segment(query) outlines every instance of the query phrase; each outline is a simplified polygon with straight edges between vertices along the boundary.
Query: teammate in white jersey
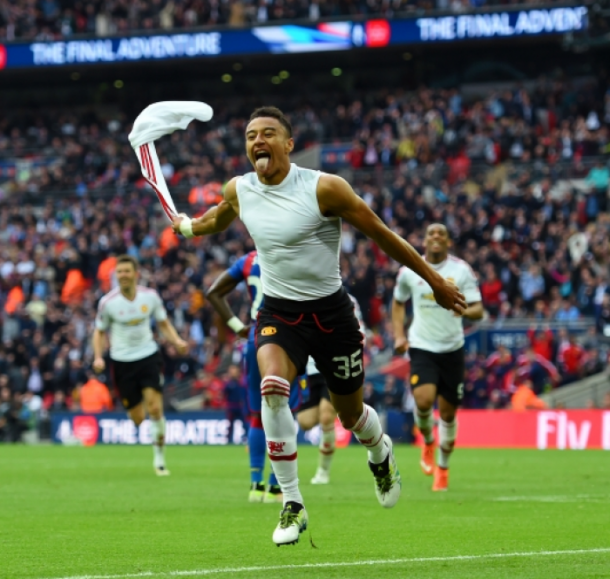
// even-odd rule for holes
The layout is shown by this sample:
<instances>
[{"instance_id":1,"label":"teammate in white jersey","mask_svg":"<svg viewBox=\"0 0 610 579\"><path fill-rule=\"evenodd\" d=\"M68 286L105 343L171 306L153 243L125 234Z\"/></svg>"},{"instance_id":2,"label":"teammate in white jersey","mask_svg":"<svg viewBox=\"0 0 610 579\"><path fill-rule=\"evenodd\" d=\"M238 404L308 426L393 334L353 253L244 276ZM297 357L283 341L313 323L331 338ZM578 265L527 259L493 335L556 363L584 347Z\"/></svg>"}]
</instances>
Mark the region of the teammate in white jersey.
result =
<instances>
[{"instance_id":1,"label":"teammate in white jersey","mask_svg":"<svg viewBox=\"0 0 610 579\"><path fill-rule=\"evenodd\" d=\"M310 356L306 365L307 383L307 397L300 406L296 416L302 430L307 431L320 424L320 434L318 467L314 476L311 480L311 484L319 485L330 483L330 469L334 455L336 438L335 423L337 413L331 402L329 390L323 375L317 367L314 359ZM348 294L353 304L355 314L359 324L364 344L366 330L360 308L355 298Z\"/></svg>"},{"instance_id":2,"label":"teammate in white jersey","mask_svg":"<svg viewBox=\"0 0 610 579\"><path fill-rule=\"evenodd\" d=\"M292 127L281 111L274 107L263 107L254 111L246 128L246 153L256 171L230 180L225 189L224 200L196 220L180 214L173 222L174 230L186 236L213 234L224 230L239 215L257 246L265 304L259 314L256 328L257 358L261 375L262 415L269 457L283 492L284 506L272 540L278 545L295 543L307 525L307 515L298 484L296 430L288 404L291 381L304 370L309 356L313 357L328 385L332 402L344 427L352 431L368 451L369 467L373 473L377 498L384 507L392 507L400 496L400 478L392 450L392 441L383 432L376 411L363 404L362 338L351 301L342 287L339 264L341 219L345 220L372 239L394 259L412 268L432 285L438 304L460 313L467 305L456 286L448 282L424 261L414 248L390 230L341 177L300 168L290 162L289 156L293 149Z\"/></svg>"},{"instance_id":3,"label":"teammate in white jersey","mask_svg":"<svg viewBox=\"0 0 610 579\"><path fill-rule=\"evenodd\" d=\"M138 426L142 423L147 412L150 417L154 456L153 463L156 474L160 476L169 475L164 456L165 420L163 413L162 380L162 360L151 330L151 318L155 319L158 328L174 346L180 355L187 352L187 343L180 338L168 318L160 296L156 291L137 285L138 272L136 259L124 254L118 258L115 272L119 286L101 298L98 307L93 338L94 361L93 370L100 373L106 367L103 356L105 332L110 332L110 356L115 384L130 418Z\"/></svg>"},{"instance_id":4,"label":"teammate in white jersey","mask_svg":"<svg viewBox=\"0 0 610 579\"><path fill-rule=\"evenodd\" d=\"M449 459L454 446L457 428L456 413L463 396L465 367L464 354L464 337L462 317L474 320L481 319L484 313L480 293L475 275L467 263L448 254L451 243L446 227L441 224L432 224L427 228L424 243L426 261L441 275L455 284L464 294L468 307L460 313L448 312L439 306L429 284L417 274L405 267L400 270L395 287L392 314L396 353L404 353L408 347L411 360L411 385L417 408L414 418L424 438L420 465L425 475L434 475L432 490L437 491L447 491ZM433 407L437 398L440 415L438 465L435 466L434 455L435 449ZM408 299L412 300L414 314L407 341L404 329L405 308L404 304Z\"/></svg>"}]
</instances>

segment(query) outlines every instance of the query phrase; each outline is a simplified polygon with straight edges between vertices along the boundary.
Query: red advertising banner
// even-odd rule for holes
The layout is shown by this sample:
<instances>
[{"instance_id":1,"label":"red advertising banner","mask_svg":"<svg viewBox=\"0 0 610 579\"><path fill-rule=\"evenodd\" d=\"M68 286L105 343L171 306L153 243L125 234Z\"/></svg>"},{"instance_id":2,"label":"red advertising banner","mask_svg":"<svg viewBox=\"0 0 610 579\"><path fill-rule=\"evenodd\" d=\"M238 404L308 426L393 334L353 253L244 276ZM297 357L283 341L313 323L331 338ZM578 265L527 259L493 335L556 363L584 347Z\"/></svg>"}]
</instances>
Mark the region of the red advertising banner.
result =
<instances>
[{"instance_id":1,"label":"red advertising banner","mask_svg":"<svg viewBox=\"0 0 610 579\"><path fill-rule=\"evenodd\" d=\"M598 410L554 410L515 412L511 411L461 410L458 414L458 422L457 445L461 447L484 448L515 448L560 449L599 449L610 450L610 411Z\"/></svg>"}]
</instances>

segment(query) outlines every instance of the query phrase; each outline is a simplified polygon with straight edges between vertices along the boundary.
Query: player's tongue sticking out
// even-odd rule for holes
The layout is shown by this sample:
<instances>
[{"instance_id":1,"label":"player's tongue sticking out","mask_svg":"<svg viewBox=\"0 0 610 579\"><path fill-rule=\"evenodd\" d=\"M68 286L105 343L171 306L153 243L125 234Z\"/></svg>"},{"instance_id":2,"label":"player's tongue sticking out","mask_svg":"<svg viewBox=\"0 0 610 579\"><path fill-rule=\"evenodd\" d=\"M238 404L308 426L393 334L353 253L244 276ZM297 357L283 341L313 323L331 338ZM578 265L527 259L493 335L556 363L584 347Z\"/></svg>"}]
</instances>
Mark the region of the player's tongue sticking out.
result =
<instances>
[{"instance_id":1,"label":"player's tongue sticking out","mask_svg":"<svg viewBox=\"0 0 610 579\"><path fill-rule=\"evenodd\" d=\"M264 151L259 151L256 155L255 163L257 171L263 173L268 169L269 164L270 160L270 156L268 152Z\"/></svg>"}]
</instances>

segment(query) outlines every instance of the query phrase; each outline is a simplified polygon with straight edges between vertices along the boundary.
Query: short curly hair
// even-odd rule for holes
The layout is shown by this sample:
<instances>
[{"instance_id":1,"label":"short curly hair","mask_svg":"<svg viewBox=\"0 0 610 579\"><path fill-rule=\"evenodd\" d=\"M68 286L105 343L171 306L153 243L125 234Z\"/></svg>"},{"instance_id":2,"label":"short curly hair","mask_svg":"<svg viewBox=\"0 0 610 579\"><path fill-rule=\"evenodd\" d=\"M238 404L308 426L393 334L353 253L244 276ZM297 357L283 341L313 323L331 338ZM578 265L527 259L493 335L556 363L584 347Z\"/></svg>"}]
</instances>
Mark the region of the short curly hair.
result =
<instances>
[{"instance_id":1,"label":"short curly hair","mask_svg":"<svg viewBox=\"0 0 610 579\"><path fill-rule=\"evenodd\" d=\"M292 138L293 133L292 129L292 125L288 119L280 109L274 106L264 106L258 108L254 110L250 117L250 121L251 121L257 118L268 117L277 119L280 123L285 129L289 137Z\"/></svg>"}]
</instances>

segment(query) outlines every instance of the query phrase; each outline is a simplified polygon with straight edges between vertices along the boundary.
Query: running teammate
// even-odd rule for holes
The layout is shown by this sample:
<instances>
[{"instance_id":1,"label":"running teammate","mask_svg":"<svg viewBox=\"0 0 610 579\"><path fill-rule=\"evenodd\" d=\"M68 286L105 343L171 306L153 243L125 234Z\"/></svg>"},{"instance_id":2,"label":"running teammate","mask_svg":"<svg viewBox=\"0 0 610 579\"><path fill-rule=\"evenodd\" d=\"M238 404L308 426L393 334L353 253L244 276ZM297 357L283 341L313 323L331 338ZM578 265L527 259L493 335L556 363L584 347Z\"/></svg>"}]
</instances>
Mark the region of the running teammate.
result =
<instances>
[{"instance_id":1,"label":"running teammate","mask_svg":"<svg viewBox=\"0 0 610 579\"><path fill-rule=\"evenodd\" d=\"M266 450L266 442L261 417L261 378L256 360L255 331L255 320L263 301L260 271L256 251L251 251L239 259L216 279L206 294L211 304L228 326L238 335L248 340L245 352L246 369L248 388L248 404L250 412L250 428L248 432L248 441L250 462L251 482L249 497L250 502L276 503L282 501L281 489L272 470L266 490L263 479ZM242 281L246 282L251 301L250 317L254 324L246 326L232 311L225 297ZM299 388L294 386L291 390L290 408L294 411L299 407Z\"/></svg>"},{"instance_id":2,"label":"running teammate","mask_svg":"<svg viewBox=\"0 0 610 579\"><path fill-rule=\"evenodd\" d=\"M473 320L481 319L484 313L477 281L469 264L447 253L452 244L446 228L443 224L432 224L427 228L424 241L426 261L441 275L455 284L464 294L468 307L460 312L449 312L439 306L429 284L417 274L405 267L400 270L395 287L392 314L396 353L403 354L408 348L411 361L411 385L416 405L415 421L424 438L420 465L425 475L434 475L432 491L444 491L448 489L449 459L454 447L457 429L456 413L464 393L465 358L464 353L464 335L461 317ZM438 399L440 419L438 430L439 434L438 465L434 461L435 448L433 406ZM412 298L414 312L408 342L404 332L405 302Z\"/></svg>"},{"instance_id":3,"label":"running teammate","mask_svg":"<svg viewBox=\"0 0 610 579\"><path fill-rule=\"evenodd\" d=\"M142 423L147 412L150 417L151 431L154 456L153 465L157 475L166 476L170 474L166 466L164 454L165 420L163 413L162 380L162 360L151 330L151 318L155 320L158 328L181 355L187 353L187 343L180 338L168 318L160 296L156 291L137 285L138 267L136 260L131 255L118 256L115 273L119 286L101 298L98 307L93 338L94 361L93 370L99 373L105 369L104 353L104 333L110 332L110 356L114 380L124 406L133 422L138 426Z\"/></svg>"},{"instance_id":4,"label":"running teammate","mask_svg":"<svg viewBox=\"0 0 610 579\"><path fill-rule=\"evenodd\" d=\"M334 455L336 438L335 423L337 414L330 400L330 395L324 377L317 368L314 359L310 356L306 365L308 397L303 401L297 414L297 420L302 430L307 431L319 424L321 429L319 448L319 461L317 470L310 484L328 484L330 480L330 469ZM358 302L352 296L348 294L354 306L354 311L359 323L364 342L366 330Z\"/></svg>"},{"instance_id":5,"label":"running teammate","mask_svg":"<svg viewBox=\"0 0 610 579\"><path fill-rule=\"evenodd\" d=\"M255 171L233 179L226 185L224 201L193 221L185 215L176 216L173 229L187 237L217 233L226 229L237 216L244 222L258 250L264 299L256 324L257 358L261 374L262 418L270 460L283 492L284 506L272 540L278 545L295 543L309 521L298 484L296 430L288 404L291 382L304 370L310 354L325 378L333 404L344 427L352 431L368 451L368 463L374 477L376 495L381 505L392 508L400 496L400 478L389 437L383 434L378 416L374 409L363 404L362 387L364 377L362 339L352 303L342 286L339 264L342 218L373 240L394 259L412 268L430 284L439 304L460 314L467 304L456 287L447 281L425 262L413 247L391 231L341 177L297 167L289 158L294 146L290 121L274 106L255 110L246 129L246 151Z\"/></svg>"}]
</instances>

